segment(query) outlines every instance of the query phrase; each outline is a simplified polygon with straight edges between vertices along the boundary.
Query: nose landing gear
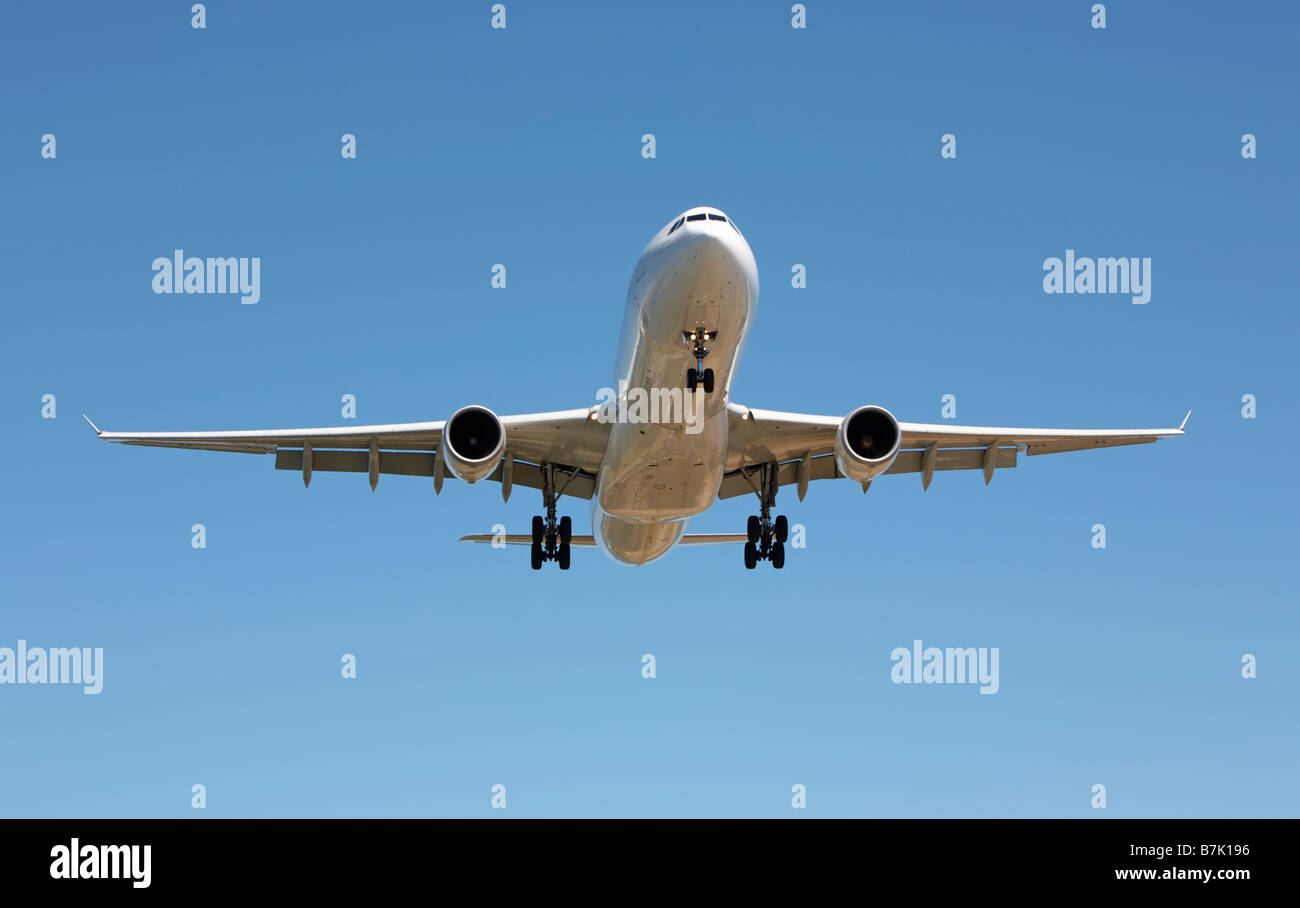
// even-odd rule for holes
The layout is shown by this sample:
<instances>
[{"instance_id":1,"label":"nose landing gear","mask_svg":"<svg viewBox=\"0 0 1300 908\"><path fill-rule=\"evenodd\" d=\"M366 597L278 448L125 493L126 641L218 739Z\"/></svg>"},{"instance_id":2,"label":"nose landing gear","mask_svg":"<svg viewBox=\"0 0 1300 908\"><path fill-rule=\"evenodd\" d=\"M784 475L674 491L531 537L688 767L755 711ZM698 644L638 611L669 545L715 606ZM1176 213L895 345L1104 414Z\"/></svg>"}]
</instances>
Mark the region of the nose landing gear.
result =
<instances>
[{"instance_id":1,"label":"nose landing gear","mask_svg":"<svg viewBox=\"0 0 1300 908\"><path fill-rule=\"evenodd\" d=\"M688 369L686 386L689 391L695 391L697 387L703 387L704 393L712 393L714 388L714 374L712 369L705 369L703 363L717 335L717 331L707 331L702 325L693 330L683 331L683 342L691 347L697 362L697 367Z\"/></svg>"},{"instance_id":2,"label":"nose landing gear","mask_svg":"<svg viewBox=\"0 0 1300 908\"><path fill-rule=\"evenodd\" d=\"M698 386L702 386L705 393L712 393L714 386L714 373L712 369L706 369L701 372L695 368L689 368L687 374L687 391L694 392Z\"/></svg>"}]
</instances>

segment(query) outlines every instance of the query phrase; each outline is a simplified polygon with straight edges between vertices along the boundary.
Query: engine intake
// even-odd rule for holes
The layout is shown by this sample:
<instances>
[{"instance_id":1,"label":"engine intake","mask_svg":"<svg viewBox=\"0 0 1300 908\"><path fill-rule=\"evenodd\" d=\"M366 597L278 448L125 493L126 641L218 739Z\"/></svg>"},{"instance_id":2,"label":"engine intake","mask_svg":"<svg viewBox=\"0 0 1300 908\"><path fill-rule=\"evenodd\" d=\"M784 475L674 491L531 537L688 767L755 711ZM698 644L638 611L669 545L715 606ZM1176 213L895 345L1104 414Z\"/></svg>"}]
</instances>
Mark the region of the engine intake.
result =
<instances>
[{"instance_id":1,"label":"engine intake","mask_svg":"<svg viewBox=\"0 0 1300 908\"><path fill-rule=\"evenodd\" d=\"M866 482L888 470L897 456L901 443L902 433L898 422L890 412L879 406L868 405L856 409L843 419L835 436L835 454L837 467L841 474L858 482Z\"/></svg>"},{"instance_id":2,"label":"engine intake","mask_svg":"<svg viewBox=\"0 0 1300 908\"><path fill-rule=\"evenodd\" d=\"M441 453L449 471L459 479L472 483L489 476L501 461L505 450L506 434L501 420L489 409L475 404L457 410L445 423L441 440Z\"/></svg>"}]
</instances>

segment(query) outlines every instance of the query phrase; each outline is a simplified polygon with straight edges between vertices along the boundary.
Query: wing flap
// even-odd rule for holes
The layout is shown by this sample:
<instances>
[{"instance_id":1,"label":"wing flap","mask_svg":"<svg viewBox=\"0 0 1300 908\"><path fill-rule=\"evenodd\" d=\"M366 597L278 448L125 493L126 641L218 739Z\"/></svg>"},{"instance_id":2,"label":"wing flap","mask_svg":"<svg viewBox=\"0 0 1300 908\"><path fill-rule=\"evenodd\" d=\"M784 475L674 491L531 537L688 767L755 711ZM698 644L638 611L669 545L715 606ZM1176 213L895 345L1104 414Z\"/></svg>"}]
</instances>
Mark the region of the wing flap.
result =
<instances>
[{"instance_id":1,"label":"wing flap","mask_svg":"<svg viewBox=\"0 0 1300 908\"><path fill-rule=\"evenodd\" d=\"M413 452L381 451L379 473L401 475L432 476L434 472L434 454ZM366 473L369 469L369 453L364 451L312 450L312 468L314 472L351 472ZM301 471L303 467L303 450L281 449L276 451L275 469Z\"/></svg>"},{"instance_id":2,"label":"wing flap","mask_svg":"<svg viewBox=\"0 0 1300 908\"><path fill-rule=\"evenodd\" d=\"M1116 438L1092 438L1077 440L1065 440L1042 442L1032 442L1025 445L1026 453L1031 456L1043 454L1058 453L1139 444L1155 443L1161 436L1153 435Z\"/></svg>"},{"instance_id":3,"label":"wing flap","mask_svg":"<svg viewBox=\"0 0 1300 908\"><path fill-rule=\"evenodd\" d=\"M387 474L433 477L435 469L435 454L429 453L380 451L378 473ZM312 449L312 467L314 472L347 472L366 473L369 469L369 453L365 451L324 451ZM595 492L595 476L581 471L574 473L561 469L556 484L562 488L564 496L589 500ZM514 459L511 479L512 485L538 489L543 487L541 466ZM276 452L275 469L301 471L303 466L303 450L283 449ZM504 466L500 466L484 480L501 482Z\"/></svg>"},{"instance_id":4,"label":"wing flap","mask_svg":"<svg viewBox=\"0 0 1300 908\"><path fill-rule=\"evenodd\" d=\"M177 449L240 453L265 454L273 453L277 448L273 445L258 445L214 442L200 443L191 443L180 441L146 440L122 440L118 443L131 446L145 446ZM118 441L116 438L108 440Z\"/></svg>"},{"instance_id":5,"label":"wing flap","mask_svg":"<svg viewBox=\"0 0 1300 908\"><path fill-rule=\"evenodd\" d=\"M940 449L936 451L935 471L968 470L980 470L984 468L985 450L980 448ZM724 475L718 494L719 500L757 492L758 477L754 475L749 480L738 470ZM901 451L885 475L922 472L924 451ZM834 456L829 454L810 458L809 480L842 478L836 467ZM994 464L994 469L1005 469L1017 467L1018 450L1016 446L998 447ZM800 462L796 460L778 465L777 480L779 486L797 484Z\"/></svg>"}]
</instances>

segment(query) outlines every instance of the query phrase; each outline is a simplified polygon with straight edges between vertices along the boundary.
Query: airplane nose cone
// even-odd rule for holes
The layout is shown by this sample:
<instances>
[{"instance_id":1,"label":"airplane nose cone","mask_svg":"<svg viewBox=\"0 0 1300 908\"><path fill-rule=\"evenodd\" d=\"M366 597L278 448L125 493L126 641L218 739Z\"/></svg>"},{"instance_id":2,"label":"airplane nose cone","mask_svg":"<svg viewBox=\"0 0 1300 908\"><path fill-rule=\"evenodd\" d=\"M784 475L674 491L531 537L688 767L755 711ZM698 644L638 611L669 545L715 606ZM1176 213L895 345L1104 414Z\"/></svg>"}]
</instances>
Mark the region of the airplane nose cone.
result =
<instances>
[{"instance_id":1,"label":"airplane nose cone","mask_svg":"<svg viewBox=\"0 0 1300 908\"><path fill-rule=\"evenodd\" d=\"M719 222L704 221L689 225L692 229L686 231L683 240L683 253L693 258L722 259L728 256L730 252L729 239L718 230Z\"/></svg>"}]
</instances>

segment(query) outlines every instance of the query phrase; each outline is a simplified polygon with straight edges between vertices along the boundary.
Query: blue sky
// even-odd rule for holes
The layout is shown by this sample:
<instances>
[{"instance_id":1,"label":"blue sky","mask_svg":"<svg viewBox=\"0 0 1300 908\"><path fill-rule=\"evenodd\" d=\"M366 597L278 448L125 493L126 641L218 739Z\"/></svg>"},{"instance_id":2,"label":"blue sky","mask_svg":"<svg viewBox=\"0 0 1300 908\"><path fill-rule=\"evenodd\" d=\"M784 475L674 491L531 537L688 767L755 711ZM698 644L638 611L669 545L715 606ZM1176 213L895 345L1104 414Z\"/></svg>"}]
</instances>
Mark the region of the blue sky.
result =
<instances>
[{"instance_id":1,"label":"blue sky","mask_svg":"<svg viewBox=\"0 0 1300 908\"><path fill-rule=\"evenodd\" d=\"M507 785L507 816L1294 816L1300 808L1296 532L1296 239L1295 9L1277 4L1108 4L1107 29L1090 29L1088 3L809 4L807 30L791 29L789 3L508 3L507 29L491 30L489 2L442 4L208 4L207 29L191 29L187 4L9 4L0 33L0 251L6 283L0 417L6 438L0 645L103 647L104 692L89 697L73 686L0 686L0 816L491 816L490 787ZM977 472L882 478L865 497L849 482L815 484L803 504L783 491L777 509L808 530L783 572L743 570L739 548L688 549L636 570L578 551L571 572L529 570L526 552L455 543L498 522L523 533L541 497L521 488L503 505L497 488L386 475L372 494L362 474L319 475L309 489L262 457L103 446L79 417L119 431L341 425L340 396L356 394L359 424L441 419L468 402L515 414L588 405L610 380L627 282L642 246L675 213L716 204L738 221L758 259L763 296L732 393L748 406L833 414L876 402L908 421L940 422L940 396L956 394L958 424L1081 427L1175 426L1190 408L1189 436L1151 446L1023 459L986 489ZM260 256L263 299L151 293L151 262L178 247L198 256ZM890 683L890 651L918 639L939 647L999 647L1001 689ZM1042 262L1065 253L1152 258L1152 298L1043 294ZM695 520L694 531L739 532L753 504L735 498ZM586 502L569 502L577 532L589 532ZM357 655L358 678L340 678L341 654ZM508 288L490 288L492 264L508 266ZM1242 159L1241 134L1257 136L1258 158ZM340 157L342 134L357 136L357 159ZM807 266L807 289L790 287L792 264ZM190 547L192 524L207 526L207 549ZM957 136L957 158L940 158L942 134ZM807 786L807 810L791 809L793 784ZM1258 657L1258 678L1240 677L1244 653ZM206 785L207 809L190 808L193 784ZM1242 395L1256 395L1258 418L1242 419ZM656 135L657 158L641 158L642 134ZM657 678L641 678L642 654L656 655ZM1093 524L1106 524L1107 549L1091 547ZM56 135L57 158L40 156L43 134ZM41 418L44 394L57 396L56 419Z\"/></svg>"}]
</instances>

